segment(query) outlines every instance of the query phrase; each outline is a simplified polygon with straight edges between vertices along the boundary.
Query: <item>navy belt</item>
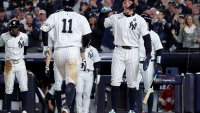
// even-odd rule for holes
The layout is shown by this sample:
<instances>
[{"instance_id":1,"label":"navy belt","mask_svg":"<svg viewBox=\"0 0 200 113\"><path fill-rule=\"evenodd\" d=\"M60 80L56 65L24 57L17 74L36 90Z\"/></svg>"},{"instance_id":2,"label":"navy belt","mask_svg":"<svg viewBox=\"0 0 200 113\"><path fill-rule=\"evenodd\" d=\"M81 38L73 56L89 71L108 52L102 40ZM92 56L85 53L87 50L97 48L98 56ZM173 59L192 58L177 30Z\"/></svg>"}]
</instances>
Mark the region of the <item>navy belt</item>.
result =
<instances>
[{"instance_id":1,"label":"navy belt","mask_svg":"<svg viewBox=\"0 0 200 113\"><path fill-rule=\"evenodd\" d=\"M86 69L84 70L80 70L86 72L90 72L94 70Z\"/></svg>"},{"instance_id":2,"label":"navy belt","mask_svg":"<svg viewBox=\"0 0 200 113\"><path fill-rule=\"evenodd\" d=\"M137 48L139 47L129 46L121 46L115 45L115 47L120 47L124 49L130 49Z\"/></svg>"},{"instance_id":3,"label":"navy belt","mask_svg":"<svg viewBox=\"0 0 200 113\"><path fill-rule=\"evenodd\" d=\"M144 61L140 61L139 63L144 63ZM151 62L155 61L156 60L151 60Z\"/></svg>"}]
</instances>

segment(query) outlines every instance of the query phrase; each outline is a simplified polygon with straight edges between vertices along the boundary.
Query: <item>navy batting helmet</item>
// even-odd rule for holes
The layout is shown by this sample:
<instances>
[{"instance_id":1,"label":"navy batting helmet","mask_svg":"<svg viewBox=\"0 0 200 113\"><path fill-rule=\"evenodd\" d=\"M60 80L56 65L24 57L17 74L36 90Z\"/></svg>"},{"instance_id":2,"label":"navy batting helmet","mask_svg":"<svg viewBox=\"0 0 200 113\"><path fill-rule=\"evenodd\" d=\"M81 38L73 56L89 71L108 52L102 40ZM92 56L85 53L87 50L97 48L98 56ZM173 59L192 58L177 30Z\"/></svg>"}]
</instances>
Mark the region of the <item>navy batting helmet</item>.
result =
<instances>
[{"instance_id":1,"label":"navy batting helmet","mask_svg":"<svg viewBox=\"0 0 200 113\"><path fill-rule=\"evenodd\" d=\"M7 27L12 28L19 28L20 27L20 23L19 20L15 19L14 19L9 22L9 26Z\"/></svg>"},{"instance_id":2,"label":"navy batting helmet","mask_svg":"<svg viewBox=\"0 0 200 113\"><path fill-rule=\"evenodd\" d=\"M77 0L63 0L62 3L63 6L66 7L64 6L74 7L75 3L76 5Z\"/></svg>"}]
</instances>

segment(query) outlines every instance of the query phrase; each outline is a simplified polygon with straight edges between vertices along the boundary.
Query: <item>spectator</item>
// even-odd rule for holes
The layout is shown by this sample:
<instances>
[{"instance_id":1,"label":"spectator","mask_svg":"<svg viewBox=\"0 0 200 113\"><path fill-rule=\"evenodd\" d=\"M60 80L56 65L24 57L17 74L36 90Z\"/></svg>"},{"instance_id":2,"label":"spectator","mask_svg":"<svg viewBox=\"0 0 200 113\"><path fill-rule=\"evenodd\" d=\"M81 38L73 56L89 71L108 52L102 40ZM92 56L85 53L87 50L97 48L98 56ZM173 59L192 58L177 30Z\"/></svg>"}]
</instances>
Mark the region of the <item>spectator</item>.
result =
<instances>
[{"instance_id":1,"label":"spectator","mask_svg":"<svg viewBox=\"0 0 200 113\"><path fill-rule=\"evenodd\" d=\"M101 39L101 35L102 37L100 29L97 27L97 17L98 15L94 13L91 13L89 16L89 21L88 19L92 32L91 45L97 49L99 51L100 51Z\"/></svg>"},{"instance_id":2,"label":"spectator","mask_svg":"<svg viewBox=\"0 0 200 113\"><path fill-rule=\"evenodd\" d=\"M192 12L194 20L194 23L198 26L196 27L200 27L200 4L194 4L192 7Z\"/></svg>"},{"instance_id":3,"label":"spectator","mask_svg":"<svg viewBox=\"0 0 200 113\"><path fill-rule=\"evenodd\" d=\"M97 4L97 0L89 0L89 6L91 10L91 12L98 13L100 9L102 6L100 6Z\"/></svg>"},{"instance_id":4,"label":"spectator","mask_svg":"<svg viewBox=\"0 0 200 113\"><path fill-rule=\"evenodd\" d=\"M152 7L152 9L151 7L149 11L147 10L146 9L145 13L149 14L152 19L152 24L156 23L154 22L157 21L158 17L158 15L159 11L154 7Z\"/></svg>"},{"instance_id":5,"label":"spectator","mask_svg":"<svg viewBox=\"0 0 200 113\"><path fill-rule=\"evenodd\" d=\"M185 6L186 7L182 8L184 14L192 14L192 10L193 2L192 0L187 0L183 1L185 2Z\"/></svg>"},{"instance_id":6,"label":"spectator","mask_svg":"<svg viewBox=\"0 0 200 113\"><path fill-rule=\"evenodd\" d=\"M86 2L81 2L80 5L80 11L79 9L80 13L81 14L87 18L88 20L90 12L91 11L88 3Z\"/></svg>"},{"instance_id":7,"label":"spectator","mask_svg":"<svg viewBox=\"0 0 200 113\"><path fill-rule=\"evenodd\" d=\"M34 18L33 19L33 24L38 25L36 26L41 26L39 18L40 12L39 13L40 9L39 7L35 7L32 14L33 14ZM46 10L45 12L45 17L46 15Z\"/></svg>"},{"instance_id":8,"label":"spectator","mask_svg":"<svg viewBox=\"0 0 200 113\"><path fill-rule=\"evenodd\" d=\"M198 28L197 27L194 22L193 16L190 14L188 14L185 19L185 27L182 29L181 30L178 36L176 34L174 29L172 32L173 36L176 40L178 42L183 44L183 48L187 48L185 49L192 48L199 48L200 38L200 29Z\"/></svg>"},{"instance_id":9,"label":"spectator","mask_svg":"<svg viewBox=\"0 0 200 113\"><path fill-rule=\"evenodd\" d=\"M7 32L9 30L7 28L8 20L5 15L5 11L2 6L0 9L0 35L3 33Z\"/></svg>"},{"instance_id":10,"label":"spectator","mask_svg":"<svg viewBox=\"0 0 200 113\"><path fill-rule=\"evenodd\" d=\"M12 10L19 7L24 7L25 5L25 0L7 0L9 3L9 8L8 6L7 10Z\"/></svg>"},{"instance_id":11,"label":"spectator","mask_svg":"<svg viewBox=\"0 0 200 113\"><path fill-rule=\"evenodd\" d=\"M168 4L168 0L157 0L154 5L154 7L158 8L158 9L162 8L165 9L166 8Z\"/></svg>"},{"instance_id":12,"label":"spectator","mask_svg":"<svg viewBox=\"0 0 200 113\"><path fill-rule=\"evenodd\" d=\"M33 23L33 14L29 13L27 14L26 15L26 21L24 25L23 23L23 26L22 31L28 35L29 39L29 47L27 51L28 52L38 52L38 48L42 47L41 46L41 41L39 40L40 26L38 26L34 24Z\"/></svg>"},{"instance_id":13,"label":"spectator","mask_svg":"<svg viewBox=\"0 0 200 113\"><path fill-rule=\"evenodd\" d=\"M24 7L20 7L22 8L19 8L19 10L17 9L18 14L20 23L23 24L25 24L25 20L26 22L25 18L27 11Z\"/></svg>"},{"instance_id":14,"label":"spectator","mask_svg":"<svg viewBox=\"0 0 200 113\"><path fill-rule=\"evenodd\" d=\"M175 5L176 7L175 3L170 1L167 5L167 9L165 14L165 18L167 22L171 23L173 18L175 14ZM177 8L178 8L178 7L177 6Z\"/></svg>"},{"instance_id":15,"label":"spectator","mask_svg":"<svg viewBox=\"0 0 200 113\"><path fill-rule=\"evenodd\" d=\"M34 8L33 3L33 1L31 0L27 0L25 3L25 8L30 14Z\"/></svg>"},{"instance_id":16,"label":"spectator","mask_svg":"<svg viewBox=\"0 0 200 113\"><path fill-rule=\"evenodd\" d=\"M46 3L45 5L46 0L33 0L33 7L37 7L45 9L46 5Z\"/></svg>"},{"instance_id":17,"label":"spectator","mask_svg":"<svg viewBox=\"0 0 200 113\"><path fill-rule=\"evenodd\" d=\"M179 14L178 16L179 16L177 20L174 19L172 23L172 32L176 32L174 33L178 36L180 31L184 28L185 24L185 19L184 21L185 17L183 14ZM172 37L171 44L172 42L172 47L170 48L170 52L172 52L177 49L181 49L182 48L182 44L178 42L173 38Z\"/></svg>"},{"instance_id":18,"label":"spectator","mask_svg":"<svg viewBox=\"0 0 200 113\"><path fill-rule=\"evenodd\" d=\"M165 15L165 11L164 9L160 9L158 13L157 11L158 15L158 18L154 21L156 22L152 24L152 30L156 32L159 36L163 45L164 49L167 49L165 50L169 49L170 45L169 44L170 38L171 40L170 36L172 35L169 35L171 30L171 23L169 23L164 19Z\"/></svg>"},{"instance_id":19,"label":"spectator","mask_svg":"<svg viewBox=\"0 0 200 113\"><path fill-rule=\"evenodd\" d=\"M161 105L162 109L161 111L164 112L168 111L168 112L173 110L174 106L174 87L170 85L162 92L162 93L159 98L159 101Z\"/></svg>"}]
</instances>

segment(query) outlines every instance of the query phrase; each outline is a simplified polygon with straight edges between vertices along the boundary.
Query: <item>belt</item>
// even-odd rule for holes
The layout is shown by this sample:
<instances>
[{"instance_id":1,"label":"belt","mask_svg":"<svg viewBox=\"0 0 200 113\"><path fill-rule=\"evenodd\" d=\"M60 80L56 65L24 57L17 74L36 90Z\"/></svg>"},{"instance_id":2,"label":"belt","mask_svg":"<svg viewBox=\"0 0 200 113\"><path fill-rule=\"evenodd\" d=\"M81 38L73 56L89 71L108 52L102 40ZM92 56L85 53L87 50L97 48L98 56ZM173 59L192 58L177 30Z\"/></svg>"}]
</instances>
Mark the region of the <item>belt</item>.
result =
<instances>
[{"instance_id":1,"label":"belt","mask_svg":"<svg viewBox=\"0 0 200 113\"><path fill-rule=\"evenodd\" d=\"M120 47L124 49L130 49L137 48L139 47L129 46L121 46L115 45L115 47Z\"/></svg>"},{"instance_id":2,"label":"belt","mask_svg":"<svg viewBox=\"0 0 200 113\"><path fill-rule=\"evenodd\" d=\"M80 70L84 72L90 72L94 70L86 69L84 70Z\"/></svg>"},{"instance_id":3,"label":"belt","mask_svg":"<svg viewBox=\"0 0 200 113\"><path fill-rule=\"evenodd\" d=\"M144 61L140 61L139 63L144 63ZM156 61L154 60L154 59L150 61L152 62Z\"/></svg>"}]
</instances>

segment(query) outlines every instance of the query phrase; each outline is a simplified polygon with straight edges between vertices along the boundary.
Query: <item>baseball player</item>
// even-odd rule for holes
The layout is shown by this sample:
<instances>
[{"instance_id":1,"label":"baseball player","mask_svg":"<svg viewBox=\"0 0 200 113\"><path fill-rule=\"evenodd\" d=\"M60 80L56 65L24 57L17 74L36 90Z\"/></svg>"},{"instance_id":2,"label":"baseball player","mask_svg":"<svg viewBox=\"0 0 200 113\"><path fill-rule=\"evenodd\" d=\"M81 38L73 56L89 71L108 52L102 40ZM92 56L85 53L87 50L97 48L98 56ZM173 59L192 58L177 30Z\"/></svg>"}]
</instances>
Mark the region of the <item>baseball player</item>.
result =
<instances>
[{"instance_id":1,"label":"baseball player","mask_svg":"<svg viewBox=\"0 0 200 113\"><path fill-rule=\"evenodd\" d=\"M45 54L48 54L46 60L45 73L48 78L50 77L50 72L49 67L51 59L53 48L55 43L54 42L55 40L53 28L52 30L48 32L48 49L49 49L48 53ZM54 61L53 67L54 71L54 78L55 84L54 82L53 88L55 91L54 90L53 95L61 95L61 90L62 82L63 80L61 75L58 70L56 65ZM61 106L62 106L61 102L61 98L58 97L60 96L55 96L56 104L58 111L61 111Z\"/></svg>"},{"instance_id":2,"label":"baseball player","mask_svg":"<svg viewBox=\"0 0 200 113\"><path fill-rule=\"evenodd\" d=\"M117 99L120 91L119 87L121 84L123 73L126 68L126 72L127 86L129 90L129 109L130 107L129 113L137 112L135 110L135 93L136 89L134 85L134 83L137 79L138 70L139 64L139 44L140 46L139 40L141 35L144 41L144 45L146 52L146 57L144 61L144 65L143 70L147 70L151 57L150 52L151 54L151 41L149 33L149 31L147 28L147 24L145 20L140 16L134 12L135 8L135 5L133 0L124 0L123 3L123 12L119 14L115 14L105 19L104 25L106 28L111 27L113 28L114 40L115 47L113 53L111 68L111 87L112 85L111 94L112 110L108 113L115 113L117 108L116 109Z\"/></svg>"},{"instance_id":3,"label":"baseball player","mask_svg":"<svg viewBox=\"0 0 200 113\"><path fill-rule=\"evenodd\" d=\"M24 60L24 54L26 54L26 49L28 45L28 36L25 34L19 31L20 27L20 22L17 20L11 20L9 23L9 31L5 33L2 34L0 38L0 46L5 46L5 63L4 72L5 90L6 96L7 112L10 113L11 113L11 104L12 96L14 85L15 77L16 77L19 83L20 92L22 101L22 113L27 113L26 111L27 93L28 89L27 84L28 86L28 80L26 68Z\"/></svg>"},{"instance_id":4,"label":"baseball player","mask_svg":"<svg viewBox=\"0 0 200 113\"><path fill-rule=\"evenodd\" d=\"M94 66L96 67L95 71L98 71L99 69L99 65L100 57L98 53L97 49L92 46L88 46L90 47L86 48L85 55L85 59L83 59L82 65L78 76L76 88L76 105L77 113L89 113L90 99L91 91L93 86L94 76L93 72L94 70ZM96 72L97 74L99 73L97 72Z\"/></svg>"},{"instance_id":5,"label":"baseball player","mask_svg":"<svg viewBox=\"0 0 200 113\"><path fill-rule=\"evenodd\" d=\"M80 49L82 46L81 52L84 52L90 41L91 37L91 30L88 22L86 18L83 16L73 11L73 9L72 9L76 2L76 0L63 0L62 3L64 10L51 14L49 17L42 26L41 29L45 32L47 32L54 28L55 37L54 52L54 60L59 72L62 76L66 83L66 92L65 90L66 96L66 105L62 108L62 113L69 113L69 110L71 106L75 93L75 84L76 84L80 61ZM60 93L56 94L57 98L61 98ZM48 46L46 42L44 42L44 46Z\"/></svg>"},{"instance_id":6,"label":"baseball player","mask_svg":"<svg viewBox=\"0 0 200 113\"><path fill-rule=\"evenodd\" d=\"M147 14L142 14L141 16L145 19L148 25L148 27L150 31L151 40L152 48L151 57L152 55L151 61L150 61L148 69L145 71L141 68L143 68L143 64L145 56L145 49L143 45L144 41L140 39L140 45L139 49L140 53L140 58L139 71L136 84L137 91L140 92L139 89L139 85L142 79L143 79L144 83L145 92L147 92L150 87L154 76L153 76L155 72L155 63L156 65L156 73L159 75L161 72L161 64L160 66L161 60L161 56L163 47L159 37L157 33L156 33L152 30L151 29L151 17ZM148 111L146 111L144 112L152 113L152 106L153 108L154 106L153 111L157 112L157 104L153 106L153 93L151 93L149 98L148 101ZM141 103L137 103L137 106L140 106ZM141 95L138 95L138 97L136 96L138 99L139 97ZM138 93L137 93L135 94L140 94ZM140 108L137 109L140 110Z\"/></svg>"}]
</instances>

